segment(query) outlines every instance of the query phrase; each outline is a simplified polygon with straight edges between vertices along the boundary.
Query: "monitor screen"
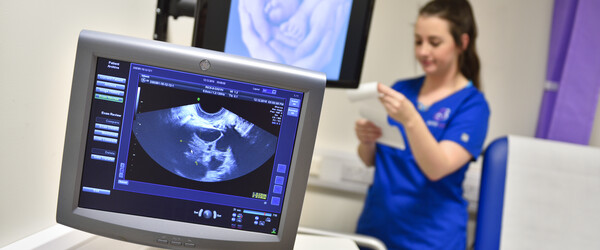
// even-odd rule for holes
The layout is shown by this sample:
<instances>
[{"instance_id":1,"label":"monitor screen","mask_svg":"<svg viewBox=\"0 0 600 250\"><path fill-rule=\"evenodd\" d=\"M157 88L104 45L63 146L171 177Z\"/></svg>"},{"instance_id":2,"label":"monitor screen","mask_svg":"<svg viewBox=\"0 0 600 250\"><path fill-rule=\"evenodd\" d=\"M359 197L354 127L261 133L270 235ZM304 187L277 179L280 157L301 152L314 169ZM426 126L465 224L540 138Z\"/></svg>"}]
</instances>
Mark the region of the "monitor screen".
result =
<instances>
[{"instance_id":1,"label":"monitor screen","mask_svg":"<svg viewBox=\"0 0 600 250\"><path fill-rule=\"evenodd\" d=\"M194 29L193 46L211 49L233 54L286 64L326 73L328 87L356 88L359 84L367 38L369 29L374 0L254 0L198 0L196 11L196 21Z\"/></svg>"},{"instance_id":2,"label":"monitor screen","mask_svg":"<svg viewBox=\"0 0 600 250\"><path fill-rule=\"evenodd\" d=\"M243 247L247 249L290 246L295 236L310 164L325 82L324 74L200 49L88 31L82 31L79 39L63 159L57 218L59 223L106 236L160 247Z\"/></svg>"}]
</instances>

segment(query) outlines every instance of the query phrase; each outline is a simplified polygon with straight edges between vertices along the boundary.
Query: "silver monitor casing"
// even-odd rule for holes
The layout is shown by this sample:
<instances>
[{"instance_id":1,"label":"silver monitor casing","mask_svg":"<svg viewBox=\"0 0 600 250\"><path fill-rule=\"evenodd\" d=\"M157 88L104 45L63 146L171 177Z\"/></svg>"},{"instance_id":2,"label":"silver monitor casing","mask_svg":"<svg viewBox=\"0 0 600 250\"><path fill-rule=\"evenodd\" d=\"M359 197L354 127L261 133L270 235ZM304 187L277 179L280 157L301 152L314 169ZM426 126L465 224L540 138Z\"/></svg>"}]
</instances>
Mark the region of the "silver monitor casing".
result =
<instances>
[{"instance_id":1,"label":"silver monitor casing","mask_svg":"<svg viewBox=\"0 0 600 250\"><path fill-rule=\"evenodd\" d=\"M177 239L182 242L194 243L196 248L209 249L292 249L294 244L309 173L326 80L323 73L201 49L154 41L84 30L79 35L68 115L60 182L56 219L58 223L99 235L131 242L161 247L191 249L181 246L165 245L158 243L157 239ZM274 235L166 220L90 209L78 207L78 203L90 113L94 85L97 57L126 61L177 70L303 92L304 95L285 195L278 234ZM200 61L207 59L211 67L205 70L201 69Z\"/></svg>"}]
</instances>

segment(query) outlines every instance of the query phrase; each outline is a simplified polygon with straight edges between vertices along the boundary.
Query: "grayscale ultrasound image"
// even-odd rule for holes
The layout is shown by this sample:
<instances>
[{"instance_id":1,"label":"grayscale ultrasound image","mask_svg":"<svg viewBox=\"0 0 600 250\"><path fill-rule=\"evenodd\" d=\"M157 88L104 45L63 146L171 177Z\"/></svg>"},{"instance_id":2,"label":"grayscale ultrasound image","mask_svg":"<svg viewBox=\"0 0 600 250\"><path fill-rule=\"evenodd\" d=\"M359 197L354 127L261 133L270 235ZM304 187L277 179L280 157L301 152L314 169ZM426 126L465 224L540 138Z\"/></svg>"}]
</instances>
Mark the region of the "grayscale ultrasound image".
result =
<instances>
[{"instance_id":1,"label":"grayscale ultrasound image","mask_svg":"<svg viewBox=\"0 0 600 250\"><path fill-rule=\"evenodd\" d=\"M164 168L175 174L188 179L204 182L216 182L234 179L247 174L258 168L274 155L276 147L277 137L223 107L216 113L205 112L198 103L182 106L136 114L133 126L133 132L142 147L150 157Z\"/></svg>"}]
</instances>

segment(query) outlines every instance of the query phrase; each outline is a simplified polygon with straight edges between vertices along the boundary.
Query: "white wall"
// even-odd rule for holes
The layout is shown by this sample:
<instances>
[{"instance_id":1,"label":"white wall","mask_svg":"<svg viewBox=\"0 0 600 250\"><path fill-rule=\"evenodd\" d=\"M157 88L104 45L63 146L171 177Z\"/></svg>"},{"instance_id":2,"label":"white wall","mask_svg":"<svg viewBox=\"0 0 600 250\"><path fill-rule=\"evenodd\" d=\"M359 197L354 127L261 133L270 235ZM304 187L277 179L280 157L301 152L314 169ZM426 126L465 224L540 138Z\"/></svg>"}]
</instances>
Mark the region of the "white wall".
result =
<instances>
[{"instance_id":1,"label":"white wall","mask_svg":"<svg viewBox=\"0 0 600 250\"><path fill-rule=\"evenodd\" d=\"M153 33L155 1L141 0L105 0L101 1L59 0L50 1L40 0L31 1L0 1L0 79L2 98L0 98L0 112L2 116L0 124L0 166L2 170L0 176L0 247L55 223L55 209L71 82L74 65L75 48L79 31L84 28L151 39Z\"/></svg>"},{"instance_id":2,"label":"white wall","mask_svg":"<svg viewBox=\"0 0 600 250\"><path fill-rule=\"evenodd\" d=\"M0 166L2 170L0 177L0 247L53 224L67 112L77 35L84 28L150 39L153 31L156 1L140 0L105 0L101 1L79 0L32 1L0 1L0 81L2 92L0 111L2 118L0 125ZM472 0L480 30L479 49L483 67L482 77L484 90L492 110L488 141L504 134L534 135L545 72L552 7L551 0ZM412 26L421 0L377 0L363 73L363 81L379 81L390 85L394 80L419 74L419 69L412 56ZM357 141L353 134L353 124L358 115L347 100L343 90L327 88L316 147L353 152ZM305 204L313 208L329 201L347 208L337 212L340 217L354 218L361 205L354 197L345 197L334 194L316 194L309 190ZM181 18L170 24L170 41L187 45L191 40L192 21ZM598 117L591 144L600 146L600 133ZM315 221L316 212L306 212L304 221ZM349 224L340 225L342 230L348 230Z\"/></svg>"}]
</instances>

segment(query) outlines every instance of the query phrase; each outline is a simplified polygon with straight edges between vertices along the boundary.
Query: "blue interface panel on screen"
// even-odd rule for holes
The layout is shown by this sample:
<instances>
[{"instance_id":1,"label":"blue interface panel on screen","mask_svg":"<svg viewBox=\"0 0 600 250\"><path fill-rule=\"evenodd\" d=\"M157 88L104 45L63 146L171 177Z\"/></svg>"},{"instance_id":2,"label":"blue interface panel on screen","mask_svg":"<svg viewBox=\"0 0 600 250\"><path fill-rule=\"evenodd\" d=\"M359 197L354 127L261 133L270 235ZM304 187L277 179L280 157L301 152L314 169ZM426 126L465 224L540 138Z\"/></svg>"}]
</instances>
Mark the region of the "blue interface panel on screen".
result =
<instances>
[{"instance_id":1,"label":"blue interface panel on screen","mask_svg":"<svg viewBox=\"0 0 600 250\"><path fill-rule=\"evenodd\" d=\"M288 249L293 247L310 166L325 84L325 74L288 66L184 46L83 30L79 37L67 126L57 213L57 222L82 230L113 238L160 247L177 248L227 249L232 248L255 249Z\"/></svg>"}]
</instances>

